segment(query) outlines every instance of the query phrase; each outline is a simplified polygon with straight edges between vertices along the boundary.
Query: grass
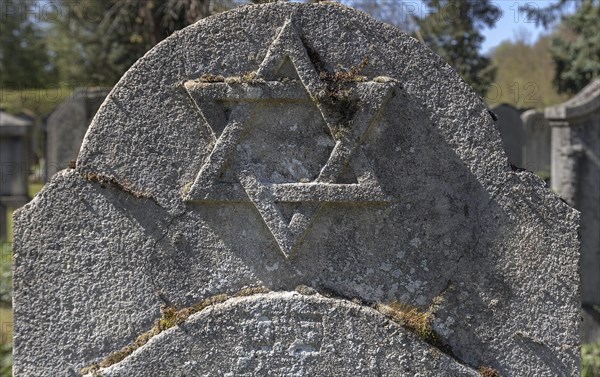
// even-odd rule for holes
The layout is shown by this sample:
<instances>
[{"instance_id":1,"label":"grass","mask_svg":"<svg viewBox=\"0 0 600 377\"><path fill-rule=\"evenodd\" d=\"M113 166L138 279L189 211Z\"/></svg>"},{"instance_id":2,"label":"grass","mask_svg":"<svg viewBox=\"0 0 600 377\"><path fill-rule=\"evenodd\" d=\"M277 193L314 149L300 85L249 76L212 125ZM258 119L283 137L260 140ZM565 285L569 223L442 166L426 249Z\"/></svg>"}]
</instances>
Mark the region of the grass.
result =
<instances>
[{"instance_id":1,"label":"grass","mask_svg":"<svg viewBox=\"0 0 600 377\"><path fill-rule=\"evenodd\" d=\"M586 344L582 345L582 377L596 377L600 376L600 339L594 343Z\"/></svg>"},{"instance_id":2,"label":"grass","mask_svg":"<svg viewBox=\"0 0 600 377\"><path fill-rule=\"evenodd\" d=\"M32 198L41 190L44 185L43 181L39 183L29 183L28 194L30 198Z\"/></svg>"}]
</instances>

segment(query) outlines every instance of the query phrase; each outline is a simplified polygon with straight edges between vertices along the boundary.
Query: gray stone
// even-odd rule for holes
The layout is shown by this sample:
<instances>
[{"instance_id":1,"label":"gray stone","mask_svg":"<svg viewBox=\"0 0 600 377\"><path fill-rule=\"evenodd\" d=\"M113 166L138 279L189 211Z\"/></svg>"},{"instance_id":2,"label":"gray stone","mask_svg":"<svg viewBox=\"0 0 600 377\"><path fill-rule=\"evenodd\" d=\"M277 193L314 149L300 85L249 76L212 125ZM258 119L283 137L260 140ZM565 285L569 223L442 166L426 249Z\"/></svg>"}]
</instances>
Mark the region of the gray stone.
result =
<instances>
[{"instance_id":1,"label":"gray stone","mask_svg":"<svg viewBox=\"0 0 600 377\"><path fill-rule=\"evenodd\" d=\"M525 143L526 135L521 118L522 111L511 105L507 104L502 104L492 108L492 112L496 115L498 119L496 123L502 139L503 146L508 158L509 162L516 166L521 167L523 166L523 147Z\"/></svg>"},{"instance_id":2,"label":"gray stone","mask_svg":"<svg viewBox=\"0 0 600 377\"><path fill-rule=\"evenodd\" d=\"M114 376L214 375L229 376L333 376L343 374L351 376L428 376L433 371L439 371L438 376L481 376L478 372L437 351L403 328L373 309L348 302L316 296L305 296L295 293L272 293L265 295L260 294L246 298L234 298L194 315L183 325L166 330L154 338L145 346L120 363L105 369L103 375Z\"/></svg>"},{"instance_id":3,"label":"gray stone","mask_svg":"<svg viewBox=\"0 0 600 377\"><path fill-rule=\"evenodd\" d=\"M144 374L160 352L181 352L167 361L181 367L173 375L188 375L203 342L224 347L210 351L217 357L250 357L251 336L239 339L242 348L232 350L235 333L243 328L250 313L269 312L286 334L282 347L314 335L314 327L298 330L303 321L293 308L311 307L338 328L328 342L349 341L333 359L323 346L310 362L269 354L254 374L318 370L331 363L331 375L356 375L364 360L391 369L405 361L423 375L470 375L484 365L506 375L575 376L579 373L578 213L561 201L532 173L512 171L485 103L436 54L396 29L338 4L276 4L243 7L196 23L161 43L134 65L111 92L93 120L78 157L76 169L61 172L15 218L14 374L20 376L77 374L85 366L100 374ZM233 295L250 287L264 287L277 293L254 295L205 307L199 304L218 294ZM170 321L172 310L161 305L192 313L161 334L145 339ZM206 368L208 374L240 373L224 358ZM404 325L402 329L371 309L384 305L401 308L381 313ZM221 342L214 337L230 323L232 336ZM323 293L306 298L288 293L301 286L304 293ZM400 370L382 369L382 374L403 375Z\"/></svg>"},{"instance_id":4,"label":"gray stone","mask_svg":"<svg viewBox=\"0 0 600 377\"><path fill-rule=\"evenodd\" d=\"M29 200L28 193L28 179L29 169L31 132L33 123L18 117L9 114L0 110L0 239L6 240L8 235L7 222L7 213L9 208L17 208L25 204Z\"/></svg>"},{"instance_id":5,"label":"gray stone","mask_svg":"<svg viewBox=\"0 0 600 377\"><path fill-rule=\"evenodd\" d=\"M593 307L600 305L600 139L600 78L598 78L567 102L545 109L545 115L552 129L552 188L570 204L581 211L581 270L582 290L581 297L583 306L594 312L586 316L585 327L583 334L584 341L594 341L599 333L600 315Z\"/></svg>"},{"instance_id":6,"label":"gray stone","mask_svg":"<svg viewBox=\"0 0 600 377\"><path fill-rule=\"evenodd\" d=\"M70 162L75 160L86 132L93 117L109 92L108 88L76 88L72 97L61 104L49 117L47 121L46 132L46 182L59 171L68 167Z\"/></svg>"},{"instance_id":7,"label":"gray stone","mask_svg":"<svg viewBox=\"0 0 600 377\"><path fill-rule=\"evenodd\" d=\"M525 134L524 143L522 151L522 167L528 170L545 176L549 176L551 169L551 130L545 117L543 112L539 112L534 110L529 110L524 112L521 116Z\"/></svg>"}]
</instances>

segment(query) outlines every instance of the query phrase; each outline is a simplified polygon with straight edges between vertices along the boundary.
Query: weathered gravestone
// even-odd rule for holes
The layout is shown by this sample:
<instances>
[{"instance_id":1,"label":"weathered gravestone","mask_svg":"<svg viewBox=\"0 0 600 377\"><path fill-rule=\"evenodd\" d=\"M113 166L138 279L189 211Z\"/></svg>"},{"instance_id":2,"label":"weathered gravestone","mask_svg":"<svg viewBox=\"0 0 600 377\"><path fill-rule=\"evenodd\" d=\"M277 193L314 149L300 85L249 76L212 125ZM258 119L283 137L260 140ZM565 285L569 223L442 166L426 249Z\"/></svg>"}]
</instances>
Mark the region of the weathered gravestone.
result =
<instances>
[{"instance_id":1,"label":"weathered gravestone","mask_svg":"<svg viewBox=\"0 0 600 377\"><path fill-rule=\"evenodd\" d=\"M521 111L512 105L506 104L502 104L492 108L492 112L496 115L498 119L496 123L501 136L503 146L508 158L509 162L519 167L523 167L523 146L525 143L525 133L521 117Z\"/></svg>"},{"instance_id":2,"label":"weathered gravestone","mask_svg":"<svg viewBox=\"0 0 600 377\"><path fill-rule=\"evenodd\" d=\"M524 129L524 144L522 150L522 167L526 169L549 178L551 167L551 129L545 117L543 112L539 112L535 110L527 110L521 116Z\"/></svg>"},{"instance_id":3,"label":"weathered gravestone","mask_svg":"<svg viewBox=\"0 0 600 377\"><path fill-rule=\"evenodd\" d=\"M91 124L74 169L58 173L42 192L15 217L15 375L57 375L85 373L115 376L160 375L415 375L475 376L479 373L511 375L576 376L579 370L578 213L555 197L534 174L511 171L485 103L438 56L412 38L361 13L336 4L275 4L246 7L198 22L160 44L131 68L109 95Z\"/></svg>"},{"instance_id":4,"label":"weathered gravestone","mask_svg":"<svg viewBox=\"0 0 600 377\"><path fill-rule=\"evenodd\" d=\"M8 235L7 213L9 208L17 208L23 205L29 201L28 192L28 182L30 151L31 130L33 126L32 122L14 116L3 111L0 111L0 239L6 240Z\"/></svg>"},{"instance_id":5,"label":"weathered gravestone","mask_svg":"<svg viewBox=\"0 0 600 377\"><path fill-rule=\"evenodd\" d=\"M552 129L552 188L570 204L581 211L581 293L582 303L586 312L583 335L585 341L594 341L600 337L600 279L600 78L598 78L567 102L545 109L545 115Z\"/></svg>"},{"instance_id":6,"label":"weathered gravestone","mask_svg":"<svg viewBox=\"0 0 600 377\"><path fill-rule=\"evenodd\" d=\"M59 106L50 116L47 121L46 132L46 181L48 181L53 175L69 166L70 161L75 160L88 127L93 117L101 104L109 92L107 88L78 88L74 91L73 96Z\"/></svg>"}]
</instances>

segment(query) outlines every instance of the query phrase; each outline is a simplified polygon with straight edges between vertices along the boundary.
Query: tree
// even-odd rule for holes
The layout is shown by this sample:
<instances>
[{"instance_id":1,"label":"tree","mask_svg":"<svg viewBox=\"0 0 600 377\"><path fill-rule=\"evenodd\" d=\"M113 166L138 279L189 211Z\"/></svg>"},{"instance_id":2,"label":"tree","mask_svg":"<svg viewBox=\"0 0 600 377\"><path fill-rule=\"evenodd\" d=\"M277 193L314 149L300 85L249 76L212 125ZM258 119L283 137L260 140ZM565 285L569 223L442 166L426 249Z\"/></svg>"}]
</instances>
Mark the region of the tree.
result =
<instances>
[{"instance_id":1,"label":"tree","mask_svg":"<svg viewBox=\"0 0 600 377\"><path fill-rule=\"evenodd\" d=\"M63 9L67 9L54 29L56 43L52 46L59 57L57 63L64 81L75 81L80 85L113 85L129 67L155 45L176 31L189 25L204 17L233 7L233 0L150 0L142 1L120 0L61 0Z\"/></svg>"},{"instance_id":2,"label":"tree","mask_svg":"<svg viewBox=\"0 0 600 377\"><path fill-rule=\"evenodd\" d=\"M418 18L416 22L424 43L434 50L460 74L464 80L470 84L480 94L485 94L489 86L494 80L495 72L490 63L490 59L478 53L485 37L479 31L485 27L493 27L500 15L500 10L488 0L475 1L467 0L424 0L424 2L433 12L425 17Z\"/></svg>"},{"instance_id":3,"label":"tree","mask_svg":"<svg viewBox=\"0 0 600 377\"><path fill-rule=\"evenodd\" d=\"M600 0L583 0L573 3L563 0L559 1L545 8L537 9L530 7L523 7L522 10L526 11L536 22L548 28L564 11L567 5L576 4L575 14L564 16L554 33L550 50L556 68L553 82L559 92L573 94L578 92L594 78L600 75L600 34L597 27L600 22Z\"/></svg>"},{"instance_id":4,"label":"tree","mask_svg":"<svg viewBox=\"0 0 600 377\"><path fill-rule=\"evenodd\" d=\"M524 108L537 108L541 109L564 101L568 98L563 95L559 95L552 85L555 70L549 50L551 43L551 36L542 36L533 44L526 43L526 36L522 36L514 42L505 41L494 49L491 55L492 64L496 70L496 76L494 84L490 86L486 99L489 105L505 103Z\"/></svg>"},{"instance_id":5,"label":"tree","mask_svg":"<svg viewBox=\"0 0 600 377\"><path fill-rule=\"evenodd\" d=\"M48 82L53 80L54 73L51 66L43 30L34 21L31 17L31 9L35 4L35 0L2 0L0 12L0 86L5 89L39 88L45 86Z\"/></svg>"}]
</instances>

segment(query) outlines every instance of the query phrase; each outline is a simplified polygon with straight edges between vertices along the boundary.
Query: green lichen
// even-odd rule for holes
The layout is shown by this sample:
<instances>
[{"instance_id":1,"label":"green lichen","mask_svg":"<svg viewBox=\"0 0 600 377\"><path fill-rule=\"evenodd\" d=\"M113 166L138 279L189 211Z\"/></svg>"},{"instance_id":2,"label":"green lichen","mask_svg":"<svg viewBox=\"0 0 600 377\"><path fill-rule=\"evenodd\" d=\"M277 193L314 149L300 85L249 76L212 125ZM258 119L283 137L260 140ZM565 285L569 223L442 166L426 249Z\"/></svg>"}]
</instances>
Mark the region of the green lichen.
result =
<instances>
[{"instance_id":1,"label":"green lichen","mask_svg":"<svg viewBox=\"0 0 600 377\"><path fill-rule=\"evenodd\" d=\"M183 194L186 195L191 191L191 188L193 184L193 182L189 182L185 184L182 189Z\"/></svg>"}]
</instances>

